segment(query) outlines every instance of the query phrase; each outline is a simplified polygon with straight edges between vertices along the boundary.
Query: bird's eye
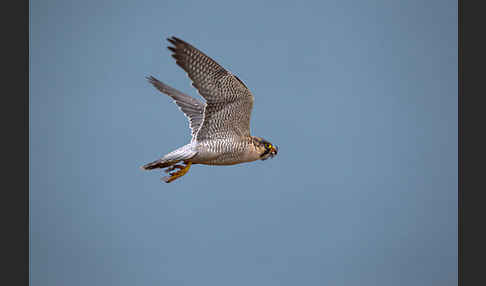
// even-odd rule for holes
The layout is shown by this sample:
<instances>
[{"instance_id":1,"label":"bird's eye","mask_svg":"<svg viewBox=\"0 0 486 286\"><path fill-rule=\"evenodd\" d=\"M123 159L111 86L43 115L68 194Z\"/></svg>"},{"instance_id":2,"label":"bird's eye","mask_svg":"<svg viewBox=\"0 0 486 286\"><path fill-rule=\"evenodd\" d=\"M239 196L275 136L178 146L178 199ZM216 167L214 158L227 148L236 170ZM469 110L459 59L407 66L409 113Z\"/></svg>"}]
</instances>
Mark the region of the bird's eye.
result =
<instances>
[{"instance_id":1,"label":"bird's eye","mask_svg":"<svg viewBox=\"0 0 486 286\"><path fill-rule=\"evenodd\" d=\"M267 143L266 146L267 149L271 149L272 145Z\"/></svg>"}]
</instances>

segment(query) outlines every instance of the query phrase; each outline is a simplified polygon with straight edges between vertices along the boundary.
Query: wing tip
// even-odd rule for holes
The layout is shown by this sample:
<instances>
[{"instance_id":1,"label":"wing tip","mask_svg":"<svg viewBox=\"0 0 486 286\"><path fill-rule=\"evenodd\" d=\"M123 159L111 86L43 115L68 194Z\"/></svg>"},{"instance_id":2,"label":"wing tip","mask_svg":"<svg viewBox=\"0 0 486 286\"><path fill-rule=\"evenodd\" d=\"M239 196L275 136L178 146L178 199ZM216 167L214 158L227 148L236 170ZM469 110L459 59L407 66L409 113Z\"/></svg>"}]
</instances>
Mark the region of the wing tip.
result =
<instances>
[{"instance_id":1,"label":"wing tip","mask_svg":"<svg viewBox=\"0 0 486 286\"><path fill-rule=\"evenodd\" d=\"M185 43L184 41L179 38L175 36L170 36L172 37L167 38L167 42L168 41L175 45L178 43Z\"/></svg>"},{"instance_id":2,"label":"wing tip","mask_svg":"<svg viewBox=\"0 0 486 286\"><path fill-rule=\"evenodd\" d=\"M167 38L167 41L173 45L175 47L168 47L170 51L171 50L174 51L175 49L176 48L181 45L188 45L187 43L180 39L174 36Z\"/></svg>"},{"instance_id":3,"label":"wing tip","mask_svg":"<svg viewBox=\"0 0 486 286\"><path fill-rule=\"evenodd\" d=\"M145 79L150 83L154 85L158 83L159 82L160 82L159 80L154 77L155 76L149 75L151 76L145 76Z\"/></svg>"}]
</instances>

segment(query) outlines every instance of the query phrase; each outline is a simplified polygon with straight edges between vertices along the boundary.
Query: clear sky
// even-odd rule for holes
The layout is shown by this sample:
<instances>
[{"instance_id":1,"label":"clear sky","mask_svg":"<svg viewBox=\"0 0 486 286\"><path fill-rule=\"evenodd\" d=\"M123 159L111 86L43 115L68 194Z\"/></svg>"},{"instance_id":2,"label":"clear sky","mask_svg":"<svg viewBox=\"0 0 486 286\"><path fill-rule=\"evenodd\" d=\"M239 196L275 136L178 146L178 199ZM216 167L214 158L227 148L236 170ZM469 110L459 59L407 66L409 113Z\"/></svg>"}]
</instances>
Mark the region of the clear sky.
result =
<instances>
[{"instance_id":1,"label":"clear sky","mask_svg":"<svg viewBox=\"0 0 486 286\"><path fill-rule=\"evenodd\" d=\"M457 89L457 1L349 1L114 1L30 0L30 285L199 285L203 286L234 285L384 285L457 285ZM166 48L169 36L177 36L199 48L243 80L255 96L251 127L252 135L261 136L280 147L277 158L227 167L194 165L186 176L170 184L159 181L163 173L143 171L139 167L190 141L190 133L186 119L170 99L153 88L143 77L152 75L178 89L198 98L184 71L177 66Z\"/></svg>"}]
</instances>

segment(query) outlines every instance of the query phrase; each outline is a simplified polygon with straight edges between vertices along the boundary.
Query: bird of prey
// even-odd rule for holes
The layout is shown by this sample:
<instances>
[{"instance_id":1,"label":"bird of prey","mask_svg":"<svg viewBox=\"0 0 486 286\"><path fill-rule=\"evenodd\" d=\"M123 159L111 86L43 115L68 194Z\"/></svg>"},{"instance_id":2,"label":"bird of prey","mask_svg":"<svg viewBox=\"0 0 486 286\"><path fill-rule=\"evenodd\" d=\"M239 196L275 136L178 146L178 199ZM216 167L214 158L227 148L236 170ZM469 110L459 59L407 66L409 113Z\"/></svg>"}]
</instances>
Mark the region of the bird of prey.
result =
<instances>
[{"instance_id":1,"label":"bird of prey","mask_svg":"<svg viewBox=\"0 0 486 286\"><path fill-rule=\"evenodd\" d=\"M172 45L167 48L173 52L172 56L180 67L185 71L200 95L205 99L204 103L171 87L152 76L146 77L148 81L161 92L171 97L188 119L190 126L192 138L189 143L167 154L159 159L140 167L146 171L164 167L169 176L161 178L164 182L169 183L186 174L192 164L219 165L231 165L258 160L265 160L276 155L279 148L263 138L250 135L250 118L254 100L253 95L240 79L225 69L212 59L188 43L175 37L167 39Z\"/></svg>"}]
</instances>

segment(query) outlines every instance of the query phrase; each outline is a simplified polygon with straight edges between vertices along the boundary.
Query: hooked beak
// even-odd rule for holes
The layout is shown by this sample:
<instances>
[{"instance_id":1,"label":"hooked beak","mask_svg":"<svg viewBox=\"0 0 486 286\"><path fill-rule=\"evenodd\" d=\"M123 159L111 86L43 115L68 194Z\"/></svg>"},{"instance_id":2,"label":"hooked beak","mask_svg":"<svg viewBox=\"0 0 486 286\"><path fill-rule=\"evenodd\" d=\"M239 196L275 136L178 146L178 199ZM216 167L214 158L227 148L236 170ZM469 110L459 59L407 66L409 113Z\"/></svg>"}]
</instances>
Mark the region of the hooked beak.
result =
<instances>
[{"instance_id":1,"label":"hooked beak","mask_svg":"<svg viewBox=\"0 0 486 286\"><path fill-rule=\"evenodd\" d=\"M278 146L273 146L272 144L272 147L270 151L270 157L273 158L276 154L277 156L278 150Z\"/></svg>"},{"instance_id":2,"label":"hooked beak","mask_svg":"<svg viewBox=\"0 0 486 286\"><path fill-rule=\"evenodd\" d=\"M271 148L266 150L260 157L261 157L261 160L267 160L269 158L273 158L276 154L277 156L278 151L278 147L273 145L272 146Z\"/></svg>"},{"instance_id":3,"label":"hooked beak","mask_svg":"<svg viewBox=\"0 0 486 286\"><path fill-rule=\"evenodd\" d=\"M278 151L278 146L271 146L273 147L271 152L273 152L271 153L275 155L273 156L277 155Z\"/></svg>"}]
</instances>

